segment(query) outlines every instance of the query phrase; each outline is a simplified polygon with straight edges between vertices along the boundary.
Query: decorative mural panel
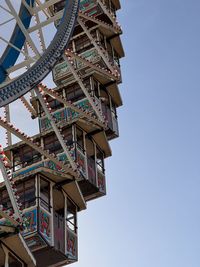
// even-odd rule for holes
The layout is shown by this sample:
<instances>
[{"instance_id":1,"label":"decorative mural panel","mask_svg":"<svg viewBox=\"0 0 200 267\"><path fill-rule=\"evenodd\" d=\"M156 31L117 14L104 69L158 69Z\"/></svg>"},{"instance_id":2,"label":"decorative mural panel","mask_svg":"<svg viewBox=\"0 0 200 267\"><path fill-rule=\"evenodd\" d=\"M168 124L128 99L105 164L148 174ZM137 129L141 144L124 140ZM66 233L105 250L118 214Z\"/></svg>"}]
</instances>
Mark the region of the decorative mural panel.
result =
<instances>
[{"instance_id":1,"label":"decorative mural panel","mask_svg":"<svg viewBox=\"0 0 200 267\"><path fill-rule=\"evenodd\" d=\"M34 232L37 231L37 209L35 208L34 210L28 211L24 213L24 218L23 229L22 234L25 236Z\"/></svg>"},{"instance_id":2,"label":"decorative mural panel","mask_svg":"<svg viewBox=\"0 0 200 267\"><path fill-rule=\"evenodd\" d=\"M8 220L4 218L0 218L0 225L5 226L13 226L11 222Z\"/></svg>"},{"instance_id":3,"label":"decorative mural panel","mask_svg":"<svg viewBox=\"0 0 200 267\"><path fill-rule=\"evenodd\" d=\"M82 57L88 60L93 63L95 63L100 60L101 60L101 58L97 51L95 51L97 50L93 48L91 49L86 51L82 53L81 54ZM81 61L77 60L77 67L78 69L83 67L84 66L86 65Z\"/></svg>"},{"instance_id":4,"label":"decorative mural panel","mask_svg":"<svg viewBox=\"0 0 200 267\"><path fill-rule=\"evenodd\" d=\"M70 70L67 64L67 62L63 61L65 62L60 63L55 66L55 70L53 72L53 76L55 81L58 80L63 79L63 76L67 76L67 75L71 74ZM100 55L98 53L95 48L93 48L80 54L81 56L82 57L88 60L93 63L96 63L100 61L101 59ZM74 64L75 64L77 69L80 69L86 66L82 61L78 60L74 60ZM61 69L60 73L58 70L60 70Z\"/></svg>"},{"instance_id":5,"label":"decorative mural panel","mask_svg":"<svg viewBox=\"0 0 200 267\"><path fill-rule=\"evenodd\" d=\"M51 245L52 241L52 235L51 226L52 220L51 215L50 215L46 212L42 210L40 210L39 217L39 231L40 233L47 242Z\"/></svg>"},{"instance_id":6,"label":"decorative mural panel","mask_svg":"<svg viewBox=\"0 0 200 267\"><path fill-rule=\"evenodd\" d=\"M94 159L90 157L88 157L87 160L88 177L89 181L94 185L97 186L96 181L96 167Z\"/></svg>"},{"instance_id":7,"label":"decorative mural panel","mask_svg":"<svg viewBox=\"0 0 200 267\"><path fill-rule=\"evenodd\" d=\"M81 11L85 13L90 16L95 16L97 13L97 2L94 0L84 0L80 1L80 7Z\"/></svg>"},{"instance_id":8,"label":"decorative mural panel","mask_svg":"<svg viewBox=\"0 0 200 267\"><path fill-rule=\"evenodd\" d=\"M67 121L69 122L77 118L78 118L79 114L79 113L76 112L70 108L67 108Z\"/></svg>"},{"instance_id":9,"label":"decorative mural panel","mask_svg":"<svg viewBox=\"0 0 200 267\"><path fill-rule=\"evenodd\" d=\"M45 162L44 166L49 169L56 171L61 171L62 168L60 166L56 164L52 161L45 161Z\"/></svg>"},{"instance_id":10,"label":"decorative mural panel","mask_svg":"<svg viewBox=\"0 0 200 267\"><path fill-rule=\"evenodd\" d=\"M67 252L66 254L69 259L73 260L77 260L78 255L77 250L77 238L76 234L75 234L69 230L67 230Z\"/></svg>"},{"instance_id":11,"label":"decorative mural panel","mask_svg":"<svg viewBox=\"0 0 200 267\"><path fill-rule=\"evenodd\" d=\"M66 113L66 109L64 108L60 110L53 113L53 117L55 118L57 124L58 123L62 121L65 121L67 116ZM52 126L51 125L50 121L47 117L43 117L39 119L39 122L40 130L43 131L51 129Z\"/></svg>"},{"instance_id":12,"label":"decorative mural panel","mask_svg":"<svg viewBox=\"0 0 200 267\"><path fill-rule=\"evenodd\" d=\"M104 194L106 193L106 186L105 179L105 175L99 171L97 173L98 187L100 192Z\"/></svg>"},{"instance_id":13,"label":"decorative mural panel","mask_svg":"<svg viewBox=\"0 0 200 267\"><path fill-rule=\"evenodd\" d=\"M78 149L75 151L77 151L76 156L76 160L79 165L79 168L81 169L79 169L83 176L85 177L87 176L86 171L86 158L84 154Z\"/></svg>"},{"instance_id":14,"label":"decorative mural panel","mask_svg":"<svg viewBox=\"0 0 200 267\"><path fill-rule=\"evenodd\" d=\"M54 212L54 247L58 250L59 250L64 253L65 253L65 222L64 215L60 214L59 214L56 212Z\"/></svg>"},{"instance_id":15,"label":"decorative mural panel","mask_svg":"<svg viewBox=\"0 0 200 267\"><path fill-rule=\"evenodd\" d=\"M89 102L90 101L86 98L80 101L75 103L75 104L77 107L82 108L90 112L93 112L93 109Z\"/></svg>"},{"instance_id":16,"label":"decorative mural panel","mask_svg":"<svg viewBox=\"0 0 200 267\"><path fill-rule=\"evenodd\" d=\"M62 168L54 163L55 162L49 161L45 161L44 165L45 167L55 171L61 171L62 169ZM60 153L62 154L58 154L57 156L60 162L61 161L67 163L68 163L68 161L67 157L65 153ZM73 148L70 152L71 157L75 159L75 152Z\"/></svg>"},{"instance_id":17,"label":"decorative mural panel","mask_svg":"<svg viewBox=\"0 0 200 267\"><path fill-rule=\"evenodd\" d=\"M70 72L68 64L64 61L64 62L61 63L56 65L53 71L53 73L54 79L58 79L63 76L66 76L67 73Z\"/></svg>"},{"instance_id":18,"label":"decorative mural panel","mask_svg":"<svg viewBox=\"0 0 200 267\"><path fill-rule=\"evenodd\" d=\"M53 114L54 118L55 118L57 123L66 121L71 122L71 121L76 119L79 117L79 113L76 112L70 108L64 108L54 113ZM51 124L48 118L46 117L41 117L43 118L39 118L39 123L41 133L43 131L45 131L51 129ZM73 104L76 106L82 108L90 112L93 112L93 110L88 100L88 99L85 98Z\"/></svg>"}]
</instances>

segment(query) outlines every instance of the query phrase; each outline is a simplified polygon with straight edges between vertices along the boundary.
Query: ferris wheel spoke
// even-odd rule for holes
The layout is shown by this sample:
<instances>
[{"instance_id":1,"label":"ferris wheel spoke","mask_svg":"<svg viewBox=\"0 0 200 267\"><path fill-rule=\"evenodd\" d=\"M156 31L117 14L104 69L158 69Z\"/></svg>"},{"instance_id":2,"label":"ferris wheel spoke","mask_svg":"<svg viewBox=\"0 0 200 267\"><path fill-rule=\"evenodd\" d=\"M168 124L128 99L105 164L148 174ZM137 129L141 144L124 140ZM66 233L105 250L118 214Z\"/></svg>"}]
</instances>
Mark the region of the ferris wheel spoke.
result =
<instances>
[{"instance_id":1,"label":"ferris wheel spoke","mask_svg":"<svg viewBox=\"0 0 200 267\"><path fill-rule=\"evenodd\" d=\"M35 54L36 55L37 55L39 59L40 55L40 54L31 37L29 33L22 22L17 13L10 0L5 0L5 1L7 4L12 14L16 21L16 22L23 33L27 41L32 48Z\"/></svg>"},{"instance_id":2,"label":"ferris wheel spoke","mask_svg":"<svg viewBox=\"0 0 200 267\"><path fill-rule=\"evenodd\" d=\"M42 4L40 0L36 0L37 4L38 5L34 7L33 12L35 13L46 9L47 8L48 8L53 5L61 1L59 0L50 0L43 3Z\"/></svg>"},{"instance_id":3,"label":"ferris wheel spoke","mask_svg":"<svg viewBox=\"0 0 200 267\"><path fill-rule=\"evenodd\" d=\"M21 0L23 4L27 9L32 16L33 14L33 8L29 5L28 4L25 0ZM31 0L30 3L31 5Z\"/></svg>"},{"instance_id":4,"label":"ferris wheel spoke","mask_svg":"<svg viewBox=\"0 0 200 267\"><path fill-rule=\"evenodd\" d=\"M27 55L22 51L24 50L19 49L19 48L8 41L4 38L0 36L0 40L1 40L7 44L11 47L15 49L17 51L27 56L29 55Z\"/></svg>"},{"instance_id":5,"label":"ferris wheel spoke","mask_svg":"<svg viewBox=\"0 0 200 267\"><path fill-rule=\"evenodd\" d=\"M11 15L12 15L12 12L8 9L1 5L0 6L1 10L2 9Z\"/></svg>"},{"instance_id":6,"label":"ferris wheel spoke","mask_svg":"<svg viewBox=\"0 0 200 267\"><path fill-rule=\"evenodd\" d=\"M57 20L61 19L63 14L63 11L59 11L59 12L55 14L55 15L51 17L47 20L41 22L36 25L33 26L28 29L28 32L31 33L40 28L42 28L56 21Z\"/></svg>"},{"instance_id":7,"label":"ferris wheel spoke","mask_svg":"<svg viewBox=\"0 0 200 267\"><path fill-rule=\"evenodd\" d=\"M35 62L36 62L36 57L34 58L30 58L26 59L22 62L18 64L16 64L16 65L12 67L7 70L8 75L9 75L14 72L24 68L25 67L29 67L30 65L31 64Z\"/></svg>"},{"instance_id":8,"label":"ferris wheel spoke","mask_svg":"<svg viewBox=\"0 0 200 267\"><path fill-rule=\"evenodd\" d=\"M47 10L46 9L42 9L41 11L46 17L47 18L49 19L51 17ZM36 0L37 5L42 5L42 4L40 0ZM39 9L38 13L40 11Z\"/></svg>"},{"instance_id":9,"label":"ferris wheel spoke","mask_svg":"<svg viewBox=\"0 0 200 267\"><path fill-rule=\"evenodd\" d=\"M0 23L0 26L2 26L6 24L7 24L13 20L14 20L14 18L10 18L12 19L9 19L5 21L2 23Z\"/></svg>"}]
</instances>

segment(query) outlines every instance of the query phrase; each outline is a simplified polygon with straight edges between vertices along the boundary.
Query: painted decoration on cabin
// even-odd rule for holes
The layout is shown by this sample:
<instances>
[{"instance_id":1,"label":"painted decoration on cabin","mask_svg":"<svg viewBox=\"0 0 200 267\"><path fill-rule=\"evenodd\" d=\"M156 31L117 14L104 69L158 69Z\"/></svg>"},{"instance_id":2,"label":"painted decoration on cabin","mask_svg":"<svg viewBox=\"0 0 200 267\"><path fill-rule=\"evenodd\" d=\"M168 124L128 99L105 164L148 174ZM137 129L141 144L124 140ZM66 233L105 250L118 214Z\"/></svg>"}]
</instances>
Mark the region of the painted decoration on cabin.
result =
<instances>
[{"instance_id":1,"label":"painted decoration on cabin","mask_svg":"<svg viewBox=\"0 0 200 267\"><path fill-rule=\"evenodd\" d=\"M51 161L45 161L44 167L45 165L45 167L50 169L54 171L62 171L62 168L53 162ZM68 163L69 163L67 156L65 153L60 153L62 154L58 154L57 156L60 162L61 161L65 163L65 164ZM70 154L73 159L75 159L75 152L73 147L70 151Z\"/></svg>"},{"instance_id":2,"label":"painted decoration on cabin","mask_svg":"<svg viewBox=\"0 0 200 267\"><path fill-rule=\"evenodd\" d=\"M104 174L102 174L102 173L98 171L98 176L97 174L98 178L97 176L98 183L98 187L100 192L104 194L106 193L106 189L105 178Z\"/></svg>"},{"instance_id":3,"label":"painted decoration on cabin","mask_svg":"<svg viewBox=\"0 0 200 267\"><path fill-rule=\"evenodd\" d=\"M60 171L63 169L58 165L56 164L52 161L46 161L45 163L45 167L50 169L54 171Z\"/></svg>"},{"instance_id":4,"label":"painted decoration on cabin","mask_svg":"<svg viewBox=\"0 0 200 267\"><path fill-rule=\"evenodd\" d=\"M39 235L36 235L29 238L26 238L26 243L27 245L32 251L46 246L46 244Z\"/></svg>"},{"instance_id":5,"label":"painted decoration on cabin","mask_svg":"<svg viewBox=\"0 0 200 267\"><path fill-rule=\"evenodd\" d=\"M96 173L95 162L93 158L89 157L87 159L88 175L88 178L91 183L96 186L97 186L96 183Z\"/></svg>"},{"instance_id":6,"label":"painted decoration on cabin","mask_svg":"<svg viewBox=\"0 0 200 267\"><path fill-rule=\"evenodd\" d=\"M64 214L59 214L56 212L54 212L54 245L56 249L64 253L65 251L65 223Z\"/></svg>"},{"instance_id":7,"label":"painted decoration on cabin","mask_svg":"<svg viewBox=\"0 0 200 267\"><path fill-rule=\"evenodd\" d=\"M67 62L64 61L64 62L57 64L54 69L53 74L54 80L61 80L61 83L65 83L67 81L63 80L64 77L70 74L70 70ZM102 59L96 50L97 49L92 48L92 49L85 51L79 55L82 57L88 60L93 63L96 63ZM85 67L85 65L82 61L78 60L73 60L78 70L79 69ZM97 12L97 8L96 7L92 10L91 8L91 13L95 13L94 14Z\"/></svg>"},{"instance_id":8,"label":"painted decoration on cabin","mask_svg":"<svg viewBox=\"0 0 200 267\"><path fill-rule=\"evenodd\" d=\"M24 215L23 230L22 234L25 235L30 234L36 231L37 229L37 210L35 209L30 211L24 213Z\"/></svg>"},{"instance_id":9,"label":"painted decoration on cabin","mask_svg":"<svg viewBox=\"0 0 200 267\"><path fill-rule=\"evenodd\" d=\"M92 49L86 51L82 53L81 54L82 57L88 60L93 63L95 63L100 60L101 60L101 58L96 50L97 49L92 48ZM77 68L79 69L84 67L85 65L82 61L78 60L77 61Z\"/></svg>"},{"instance_id":10,"label":"painted decoration on cabin","mask_svg":"<svg viewBox=\"0 0 200 267\"><path fill-rule=\"evenodd\" d=\"M79 166L79 169L83 176L86 177L86 166L85 155L83 155L77 148L77 156L76 160Z\"/></svg>"},{"instance_id":11,"label":"painted decoration on cabin","mask_svg":"<svg viewBox=\"0 0 200 267\"><path fill-rule=\"evenodd\" d=\"M93 109L91 105L92 104L90 104L88 99L83 99L85 100L82 100L76 103L76 105L78 108L82 108L88 111L93 111Z\"/></svg>"},{"instance_id":12,"label":"painted decoration on cabin","mask_svg":"<svg viewBox=\"0 0 200 267\"><path fill-rule=\"evenodd\" d=\"M33 166L29 166L31 167L25 169L25 170L18 171L14 173L13 172L13 176L14 178L21 175L26 175L31 172L35 170L41 168L39 167L43 167L44 163L43 165L43 162L40 163Z\"/></svg>"},{"instance_id":13,"label":"painted decoration on cabin","mask_svg":"<svg viewBox=\"0 0 200 267\"><path fill-rule=\"evenodd\" d=\"M79 113L77 112L76 112L70 108L64 108L54 113L53 114L54 118L55 118L57 123L65 122L66 121L71 122L71 121L76 119L79 117ZM43 118L39 118L39 123L40 129L41 131L45 131L51 129L52 127L50 121L47 117L41 117ZM76 106L90 112L93 112L93 110L87 98L82 100L74 103L75 107Z\"/></svg>"},{"instance_id":14,"label":"painted decoration on cabin","mask_svg":"<svg viewBox=\"0 0 200 267\"><path fill-rule=\"evenodd\" d=\"M40 232L41 234L48 243L51 244L52 240L51 225L51 220L50 215L49 215L45 212L42 210L40 210L40 215L39 222Z\"/></svg>"},{"instance_id":15,"label":"painted decoration on cabin","mask_svg":"<svg viewBox=\"0 0 200 267\"><path fill-rule=\"evenodd\" d=\"M75 260L77 259L77 236L73 233L71 231L67 230L67 254L68 258Z\"/></svg>"},{"instance_id":16,"label":"painted decoration on cabin","mask_svg":"<svg viewBox=\"0 0 200 267\"><path fill-rule=\"evenodd\" d=\"M70 72L69 66L68 65L66 61L62 61L64 62L57 64L54 68L53 73L53 77L55 80L58 79L62 78L63 76L67 76L65 75Z\"/></svg>"},{"instance_id":17,"label":"painted decoration on cabin","mask_svg":"<svg viewBox=\"0 0 200 267\"><path fill-rule=\"evenodd\" d=\"M57 111L53 113L53 116L57 124L58 123L66 120L66 110L64 107L64 109ZM47 117L42 117L44 118L40 118L39 121L40 130L43 131L48 130L52 128L50 121Z\"/></svg>"},{"instance_id":18,"label":"painted decoration on cabin","mask_svg":"<svg viewBox=\"0 0 200 267\"><path fill-rule=\"evenodd\" d=\"M5 226L12 226L12 223L8 220L4 218L0 217L0 225Z\"/></svg>"},{"instance_id":19,"label":"painted decoration on cabin","mask_svg":"<svg viewBox=\"0 0 200 267\"><path fill-rule=\"evenodd\" d=\"M80 2L80 7L81 11L90 16L95 16L97 12L97 2L94 0L83 0L81 1Z\"/></svg>"}]
</instances>

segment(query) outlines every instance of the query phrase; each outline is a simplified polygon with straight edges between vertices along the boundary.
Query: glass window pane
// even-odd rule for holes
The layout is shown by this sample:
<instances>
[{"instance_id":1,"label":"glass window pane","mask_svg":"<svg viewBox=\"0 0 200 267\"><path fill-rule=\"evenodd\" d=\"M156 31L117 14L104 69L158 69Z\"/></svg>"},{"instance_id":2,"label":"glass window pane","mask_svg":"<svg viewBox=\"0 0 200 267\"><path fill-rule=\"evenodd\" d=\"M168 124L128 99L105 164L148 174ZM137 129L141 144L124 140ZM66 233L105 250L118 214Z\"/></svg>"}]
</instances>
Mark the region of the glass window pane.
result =
<instances>
[{"instance_id":1,"label":"glass window pane","mask_svg":"<svg viewBox=\"0 0 200 267\"><path fill-rule=\"evenodd\" d=\"M73 202L68 199L67 200L67 224L68 228L75 232L76 232L76 207L73 203Z\"/></svg>"},{"instance_id":2,"label":"glass window pane","mask_svg":"<svg viewBox=\"0 0 200 267\"><path fill-rule=\"evenodd\" d=\"M76 128L76 133L77 143L79 147L83 150L84 150L84 146L83 135L83 131L78 128Z\"/></svg>"},{"instance_id":3,"label":"glass window pane","mask_svg":"<svg viewBox=\"0 0 200 267\"><path fill-rule=\"evenodd\" d=\"M40 197L41 201L40 202L42 207L49 211L50 211L50 183L46 180L42 178L40 178Z\"/></svg>"}]
</instances>

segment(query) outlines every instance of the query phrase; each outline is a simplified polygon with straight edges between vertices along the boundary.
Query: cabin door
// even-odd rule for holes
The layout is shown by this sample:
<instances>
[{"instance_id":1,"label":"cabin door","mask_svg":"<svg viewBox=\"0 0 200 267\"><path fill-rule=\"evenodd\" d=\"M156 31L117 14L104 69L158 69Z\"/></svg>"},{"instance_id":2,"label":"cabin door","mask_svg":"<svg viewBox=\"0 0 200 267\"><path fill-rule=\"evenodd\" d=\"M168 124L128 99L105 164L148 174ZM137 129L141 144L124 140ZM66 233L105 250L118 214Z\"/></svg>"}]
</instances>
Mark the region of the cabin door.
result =
<instances>
[{"instance_id":1,"label":"cabin door","mask_svg":"<svg viewBox=\"0 0 200 267\"><path fill-rule=\"evenodd\" d=\"M54 233L55 249L56 249L64 253L65 249L64 245L64 236L65 238L64 229L64 214L61 213L63 212L56 212L55 210L54 215Z\"/></svg>"},{"instance_id":2,"label":"cabin door","mask_svg":"<svg viewBox=\"0 0 200 267\"><path fill-rule=\"evenodd\" d=\"M65 238L64 240L65 234L65 229L64 214L64 210L65 200L62 191L55 189L53 189L53 194L54 220L54 240L55 248L60 251L64 253L65 251Z\"/></svg>"}]
</instances>

